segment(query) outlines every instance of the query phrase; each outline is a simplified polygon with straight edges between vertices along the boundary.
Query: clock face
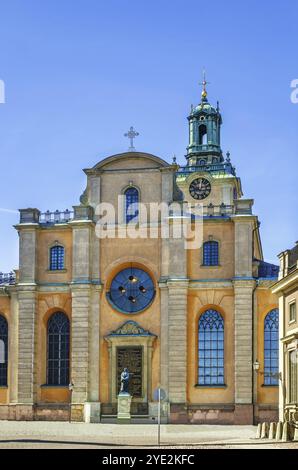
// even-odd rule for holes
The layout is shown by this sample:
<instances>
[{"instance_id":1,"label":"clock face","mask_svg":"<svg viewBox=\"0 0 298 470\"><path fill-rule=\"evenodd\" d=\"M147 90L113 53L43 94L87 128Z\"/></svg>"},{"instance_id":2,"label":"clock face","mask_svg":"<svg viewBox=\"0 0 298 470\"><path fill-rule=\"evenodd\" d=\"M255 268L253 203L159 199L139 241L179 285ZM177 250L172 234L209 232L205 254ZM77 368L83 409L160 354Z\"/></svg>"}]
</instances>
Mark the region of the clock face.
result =
<instances>
[{"instance_id":1,"label":"clock face","mask_svg":"<svg viewBox=\"0 0 298 470\"><path fill-rule=\"evenodd\" d=\"M207 179L203 178L198 178L194 180L193 180L191 184L190 183L189 191L191 195L194 199L200 200L204 199L208 197L211 191L211 185L209 181Z\"/></svg>"}]
</instances>

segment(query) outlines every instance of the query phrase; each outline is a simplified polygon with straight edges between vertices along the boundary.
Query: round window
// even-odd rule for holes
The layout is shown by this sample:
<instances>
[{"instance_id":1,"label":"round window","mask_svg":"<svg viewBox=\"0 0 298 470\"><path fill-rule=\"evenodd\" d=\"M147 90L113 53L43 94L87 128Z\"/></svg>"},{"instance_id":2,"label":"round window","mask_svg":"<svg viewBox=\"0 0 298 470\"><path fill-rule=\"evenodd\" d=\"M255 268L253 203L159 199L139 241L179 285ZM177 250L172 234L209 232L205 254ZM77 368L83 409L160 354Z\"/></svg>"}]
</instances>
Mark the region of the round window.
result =
<instances>
[{"instance_id":1,"label":"round window","mask_svg":"<svg viewBox=\"0 0 298 470\"><path fill-rule=\"evenodd\" d=\"M119 272L112 281L110 289L107 295L114 307L124 313L132 314L144 310L153 300L155 293L154 285L152 280L148 273L139 268L131 267L132 268L127 268Z\"/></svg>"}]
</instances>

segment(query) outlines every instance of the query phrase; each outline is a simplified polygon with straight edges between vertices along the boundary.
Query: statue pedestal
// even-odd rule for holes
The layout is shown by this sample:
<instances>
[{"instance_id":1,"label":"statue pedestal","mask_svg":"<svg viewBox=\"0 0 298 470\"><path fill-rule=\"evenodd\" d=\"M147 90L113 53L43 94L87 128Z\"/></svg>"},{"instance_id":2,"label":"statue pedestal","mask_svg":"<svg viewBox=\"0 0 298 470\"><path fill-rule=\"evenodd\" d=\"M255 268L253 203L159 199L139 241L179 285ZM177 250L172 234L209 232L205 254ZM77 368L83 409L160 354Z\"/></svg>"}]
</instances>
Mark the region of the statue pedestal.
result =
<instances>
[{"instance_id":1,"label":"statue pedestal","mask_svg":"<svg viewBox=\"0 0 298 470\"><path fill-rule=\"evenodd\" d=\"M130 412L131 408L131 404L132 396L128 393L120 393L118 396L118 402L117 421L118 423L127 424L129 424L131 420L131 416Z\"/></svg>"}]
</instances>

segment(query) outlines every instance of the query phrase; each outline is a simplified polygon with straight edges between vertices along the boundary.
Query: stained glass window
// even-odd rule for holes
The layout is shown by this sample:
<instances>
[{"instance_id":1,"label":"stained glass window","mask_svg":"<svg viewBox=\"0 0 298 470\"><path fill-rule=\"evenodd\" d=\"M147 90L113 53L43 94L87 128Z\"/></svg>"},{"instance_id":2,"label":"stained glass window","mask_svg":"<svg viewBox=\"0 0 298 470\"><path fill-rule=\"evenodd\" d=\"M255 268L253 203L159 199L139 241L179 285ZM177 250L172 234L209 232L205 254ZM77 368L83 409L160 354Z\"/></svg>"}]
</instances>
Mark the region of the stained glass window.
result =
<instances>
[{"instance_id":1,"label":"stained glass window","mask_svg":"<svg viewBox=\"0 0 298 470\"><path fill-rule=\"evenodd\" d=\"M7 379L8 359L8 325L6 320L1 314L0 316L0 386L7 386Z\"/></svg>"},{"instance_id":2,"label":"stained glass window","mask_svg":"<svg viewBox=\"0 0 298 470\"><path fill-rule=\"evenodd\" d=\"M50 270L63 270L64 268L64 247L59 245L52 247L50 250Z\"/></svg>"},{"instance_id":3,"label":"stained glass window","mask_svg":"<svg viewBox=\"0 0 298 470\"><path fill-rule=\"evenodd\" d=\"M206 266L218 266L219 262L219 251L218 242L214 241L208 241L203 244L203 265Z\"/></svg>"},{"instance_id":4,"label":"stained glass window","mask_svg":"<svg viewBox=\"0 0 298 470\"><path fill-rule=\"evenodd\" d=\"M116 308L125 313L135 313L140 311L147 307L153 300L155 293L154 284L149 274L141 269L133 267L127 268L119 272L114 278L111 284L110 291L108 297Z\"/></svg>"},{"instance_id":5,"label":"stained glass window","mask_svg":"<svg viewBox=\"0 0 298 470\"><path fill-rule=\"evenodd\" d=\"M198 332L198 385L224 385L224 321L221 315L216 310L208 309L200 318Z\"/></svg>"},{"instance_id":6,"label":"stained glass window","mask_svg":"<svg viewBox=\"0 0 298 470\"><path fill-rule=\"evenodd\" d=\"M135 222L137 222L139 213L138 206L139 198L139 194L138 190L134 187L129 187L125 192L125 213L126 223L129 223L133 218Z\"/></svg>"},{"instance_id":7,"label":"stained glass window","mask_svg":"<svg viewBox=\"0 0 298 470\"><path fill-rule=\"evenodd\" d=\"M279 332L279 328L278 309L274 309L269 312L266 316L264 322L264 385L278 385L279 357L279 340L278 336Z\"/></svg>"},{"instance_id":8,"label":"stained glass window","mask_svg":"<svg viewBox=\"0 0 298 470\"><path fill-rule=\"evenodd\" d=\"M68 318L63 312L57 312L51 316L48 322L47 337L47 385L62 385L64 386L69 384L69 352L70 330L70 326Z\"/></svg>"}]
</instances>

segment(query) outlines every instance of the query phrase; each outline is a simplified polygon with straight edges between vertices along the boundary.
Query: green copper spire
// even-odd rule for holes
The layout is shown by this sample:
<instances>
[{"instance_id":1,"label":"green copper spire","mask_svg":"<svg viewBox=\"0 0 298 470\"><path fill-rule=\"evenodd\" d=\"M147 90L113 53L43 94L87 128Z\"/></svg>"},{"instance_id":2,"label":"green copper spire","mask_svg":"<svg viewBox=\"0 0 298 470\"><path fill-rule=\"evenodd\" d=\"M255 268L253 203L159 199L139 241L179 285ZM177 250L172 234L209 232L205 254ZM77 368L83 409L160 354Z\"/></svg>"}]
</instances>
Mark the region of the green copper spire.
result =
<instances>
[{"instance_id":1,"label":"green copper spire","mask_svg":"<svg viewBox=\"0 0 298 470\"><path fill-rule=\"evenodd\" d=\"M220 144L220 128L222 123L222 119L219 110L219 106L218 101L216 109L208 102L206 74L204 70L203 77L203 82L199 83L202 84L201 101L196 107L192 106L190 113L188 117L189 123L189 144L187 148L187 153L186 157L189 165L194 166L200 164L207 164L221 162L223 161L222 151Z\"/></svg>"}]
</instances>

